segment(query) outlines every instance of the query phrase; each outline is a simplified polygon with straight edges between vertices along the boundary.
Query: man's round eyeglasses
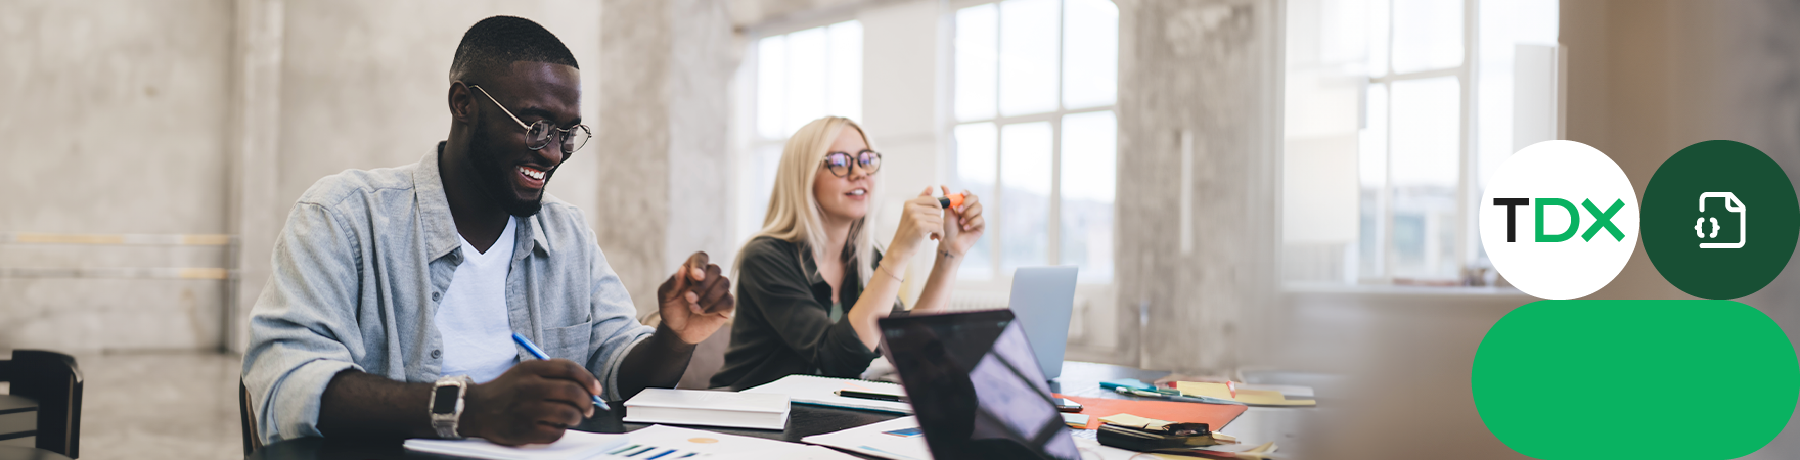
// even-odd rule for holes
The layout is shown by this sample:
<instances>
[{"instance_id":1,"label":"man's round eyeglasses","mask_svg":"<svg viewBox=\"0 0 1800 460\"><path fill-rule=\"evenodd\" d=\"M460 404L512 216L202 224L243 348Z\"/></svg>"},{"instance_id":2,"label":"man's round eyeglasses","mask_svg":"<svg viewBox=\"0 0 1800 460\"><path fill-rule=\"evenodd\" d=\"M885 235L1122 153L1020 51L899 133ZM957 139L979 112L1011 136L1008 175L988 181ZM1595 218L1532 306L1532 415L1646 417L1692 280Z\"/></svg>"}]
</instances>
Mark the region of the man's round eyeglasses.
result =
<instances>
[{"instance_id":1,"label":"man's round eyeglasses","mask_svg":"<svg viewBox=\"0 0 1800 460\"><path fill-rule=\"evenodd\" d=\"M852 154L844 152L831 152L823 159L823 165L834 175L838 177L846 177L851 171ZM861 168L865 174L872 174L880 170L882 157L880 153L865 149L857 153L854 157L857 166Z\"/></svg>"},{"instance_id":2,"label":"man's round eyeglasses","mask_svg":"<svg viewBox=\"0 0 1800 460\"><path fill-rule=\"evenodd\" d=\"M529 148L533 150L538 150L547 146L553 138L560 138L562 150L565 154L571 153L581 148L591 137L591 129L585 125L579 125L566 129L557 129L547 120L540 120L528 125L521 120L483 89L475 85L468 86L480 91L522 128L526 129Z\"/></svg>"}]
</instances>

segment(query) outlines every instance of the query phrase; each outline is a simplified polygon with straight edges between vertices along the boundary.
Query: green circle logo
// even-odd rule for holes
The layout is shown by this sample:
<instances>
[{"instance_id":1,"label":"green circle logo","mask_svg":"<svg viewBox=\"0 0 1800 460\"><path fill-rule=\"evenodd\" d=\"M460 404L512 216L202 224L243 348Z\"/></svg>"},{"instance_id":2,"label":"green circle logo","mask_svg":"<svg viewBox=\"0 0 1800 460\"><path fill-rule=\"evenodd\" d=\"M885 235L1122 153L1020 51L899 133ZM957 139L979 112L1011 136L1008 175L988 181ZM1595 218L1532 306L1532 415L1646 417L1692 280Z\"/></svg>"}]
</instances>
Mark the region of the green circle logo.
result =
<instances>
[{"instance_id":1,"label":"green circle logo","mask_svg":"<svg viewBox=\"0 0 1800 460\"><path fill-rule=\"evenodd\" d=\"M1688 146L1663 163L1648 183L1642 202L1641 233L1646 251L1657 270L1675 286L1689 294L1706 299L1736 299L1758 291L1779 275L1792 257L1800 231L1800 208L1792 182L1777 163L1754 147L1734 141L1714 140Z\"/></svg>"}]
</instances>

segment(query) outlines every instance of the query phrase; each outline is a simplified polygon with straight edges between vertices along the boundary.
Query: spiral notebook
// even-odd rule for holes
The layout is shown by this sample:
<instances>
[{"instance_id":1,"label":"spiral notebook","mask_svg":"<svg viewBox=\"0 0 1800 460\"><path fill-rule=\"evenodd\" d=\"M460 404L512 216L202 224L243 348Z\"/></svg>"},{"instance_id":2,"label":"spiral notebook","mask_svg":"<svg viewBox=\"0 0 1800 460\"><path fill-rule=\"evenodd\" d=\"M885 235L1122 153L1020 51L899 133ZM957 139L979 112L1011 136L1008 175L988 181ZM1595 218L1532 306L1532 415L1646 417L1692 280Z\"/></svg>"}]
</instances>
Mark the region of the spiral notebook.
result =
<instances>
[{"instance_id":1,"label":"spiral notebook","mask_svg":"<svg viewBox=\"0 0 1800 460\"><path fill-rule=\"evenodd\" d=\"M888 382L794 374L766 384L743 390L742 393L776 394L785 395L794 403L875 411L910 415L914 411L909 403L842 397L834 393L840 390L847 390L904 396L905 392L899 384Z\"/></svg>"}]
</instances>

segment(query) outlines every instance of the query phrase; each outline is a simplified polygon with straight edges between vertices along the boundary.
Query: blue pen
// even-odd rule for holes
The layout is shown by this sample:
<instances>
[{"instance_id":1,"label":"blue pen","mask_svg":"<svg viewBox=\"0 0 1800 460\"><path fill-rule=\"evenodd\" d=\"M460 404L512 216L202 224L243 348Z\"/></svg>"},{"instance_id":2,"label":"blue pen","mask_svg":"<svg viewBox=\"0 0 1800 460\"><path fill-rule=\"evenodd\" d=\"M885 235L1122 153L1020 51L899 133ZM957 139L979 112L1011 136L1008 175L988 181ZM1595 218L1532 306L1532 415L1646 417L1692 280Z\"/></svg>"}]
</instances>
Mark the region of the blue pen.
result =
<instances>
[{"instance_id":1,"label":"blue pen","mask_svg":"<svg viewBox=\"0 0 1800 460\"><path fill-rule=\"evenodd\" d=\"M516 342L535 357L541 360L552 359L547 355L527 338L515 332L511 335ZM592 397L593 404L602 410L611 411L611 407L601 399L597 394Z\"/></svg>"}]
</instances>

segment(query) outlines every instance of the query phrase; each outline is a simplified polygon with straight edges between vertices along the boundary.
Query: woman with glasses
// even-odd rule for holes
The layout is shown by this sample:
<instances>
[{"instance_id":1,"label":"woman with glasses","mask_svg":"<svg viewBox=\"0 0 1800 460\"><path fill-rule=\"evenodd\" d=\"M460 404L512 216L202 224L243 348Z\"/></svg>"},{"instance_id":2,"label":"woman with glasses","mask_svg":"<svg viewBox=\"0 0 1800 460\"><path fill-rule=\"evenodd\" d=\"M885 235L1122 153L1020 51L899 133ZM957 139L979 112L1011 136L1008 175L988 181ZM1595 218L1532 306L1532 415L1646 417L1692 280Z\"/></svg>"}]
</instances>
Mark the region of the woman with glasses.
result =
<instances>
[{"instance_id":1,"label":"woman with glasses","mask_svg":"<svg viewBox=\"0 0 1800 460\"><path fill-rule=\"evenodd\" d=\"M712 377L712 386L744 390L794 373L857 378L877 356L880 335L877 320L903 308L898 301L903 275L912 263L934 264L913 312L937 311L947 307L951 285L965 253L986 229L979 199L965 191L961 205L945 210L929 187L905 203L892 241L885 245L885 254L875 246L869 203L880 187L881 154L871 149L864 131L848 118L828 117L806 124L787 141L780 160L763 228L738 253L737 311L723 369Z\"/></svg>"}]
</instances>

